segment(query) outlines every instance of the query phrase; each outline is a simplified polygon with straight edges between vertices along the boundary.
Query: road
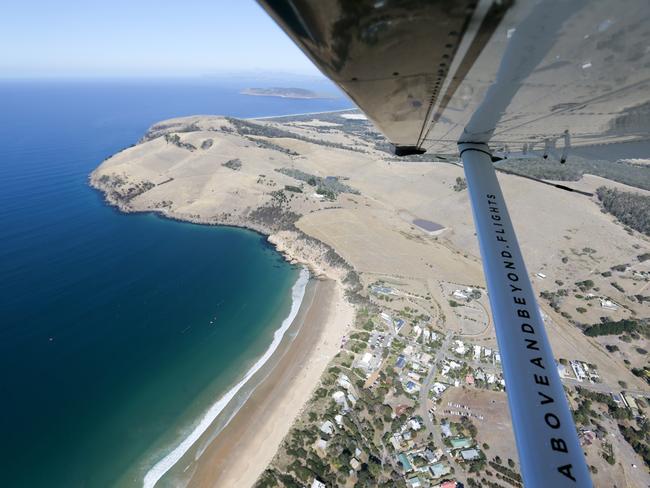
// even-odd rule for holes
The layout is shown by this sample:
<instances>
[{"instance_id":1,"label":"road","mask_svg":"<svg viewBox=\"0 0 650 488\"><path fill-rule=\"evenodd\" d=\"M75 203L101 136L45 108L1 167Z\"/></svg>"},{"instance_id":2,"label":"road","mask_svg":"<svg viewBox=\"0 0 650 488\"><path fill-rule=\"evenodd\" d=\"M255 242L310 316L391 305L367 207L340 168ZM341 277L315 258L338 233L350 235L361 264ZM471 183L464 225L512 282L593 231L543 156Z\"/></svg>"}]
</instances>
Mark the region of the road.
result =
<instances>
[{"instance_id":1,"label":"road","mask_svg":"<svg viewBox=\"0 0 650 488\"><path fill-rule=\"evenodd\" d=\"M435 427L429 414L428 407L428 397L437 372L438 366L445 357L454 334L451 330L445 336L440 347L433 360L433 364L430 371L422 385L419 394L420 415L424 422L427 432L431 435L434 446L445 450L445 446L443 442L440 429ZM462 472L462 471L452 456L447 456L448 462L457 474Z\"/></svg>"}]
</instances>

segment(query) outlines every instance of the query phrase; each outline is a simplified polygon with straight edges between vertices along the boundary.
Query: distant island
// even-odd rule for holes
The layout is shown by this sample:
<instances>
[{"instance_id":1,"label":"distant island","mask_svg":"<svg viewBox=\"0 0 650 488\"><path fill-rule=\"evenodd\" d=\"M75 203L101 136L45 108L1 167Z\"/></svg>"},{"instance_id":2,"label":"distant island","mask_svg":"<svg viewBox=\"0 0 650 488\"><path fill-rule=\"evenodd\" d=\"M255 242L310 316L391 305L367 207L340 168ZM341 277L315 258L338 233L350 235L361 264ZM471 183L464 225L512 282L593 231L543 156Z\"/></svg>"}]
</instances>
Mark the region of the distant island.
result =
<instances>
[{"instance_id":1,"label":"distant island","mask_svg":"<svg viewBox=\"0 0 650 488\"><path fill-rule=\"evenodd\" d=\"M243 89L240 93L245 95L275 97L297 99L316 99L333 98L333 97L316 93L310 90L298 88L272 87L270 88L249 88Z\"/></svg>"}]
</instances>

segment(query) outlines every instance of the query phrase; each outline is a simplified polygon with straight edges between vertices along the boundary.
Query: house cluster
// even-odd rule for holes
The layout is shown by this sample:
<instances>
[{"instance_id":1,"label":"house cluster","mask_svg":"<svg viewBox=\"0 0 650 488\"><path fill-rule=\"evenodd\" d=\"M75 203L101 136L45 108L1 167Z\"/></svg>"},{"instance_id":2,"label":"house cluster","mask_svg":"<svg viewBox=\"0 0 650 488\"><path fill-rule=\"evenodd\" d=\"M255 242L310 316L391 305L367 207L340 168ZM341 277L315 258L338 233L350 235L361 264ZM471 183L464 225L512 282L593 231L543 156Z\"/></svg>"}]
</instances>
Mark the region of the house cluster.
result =
<instances>
[{"instance_id":1,"label":"house cluster","mask_svg":"<svg viewBox=\"0 0 650 488\"><path fill-rule=\"evenodd\" d=\"M475 440L470 438L459 435L454 435L453 426L447 422L443 421L440 425L442 438L449 447L447 451L451 456L461 462L469 462L477 460L481 458L481 452L476 446Z\"/></svg>"},{"instance_id":2,"label":"house cluster","mask_svg":"<svg viewBox=\"0 0 650 488\"><path fill-rule=\"evenodd\" d=\"M321 423L319 430L321 434L315 443L315 448L325 453L327 449L329 441L339 428L343 428L343 419L356 404L357 400L353 386L348 376L344 374L340 374L337 380L337 386L341 388L337 390L332 394L332 398L339 408L339 413L334 416L334 422L328 419Z\"/></svg>"},{"instance_id":3,"label":"house cluster","mask_svg":"<svg viewBox=\"0 0 650 488\"><path fill-rule=\"evenodd\" d=\"M420 390L422 382L433 365L433 357L428 353L420 350L410 344L406 346L395 362L395 367L398 372L403 389L409 394L414 395Z\"/></svg>"},{"instance_id":4,"label":"house cluster","mask_svg":"<svg viewBox=\"0 0 650 488\"><path fill-rule=\"evenodd\" d=\"M430 344L434 343L440 339L440 335L427 327L420 324L415 324L412 329L412 334L416 342L424 344Z\"/></svg>"},{"instance_id":5,"label":"house cluster","mask_svg":"<svg viewBox=\"0 0 650 488\"><path fill-rule=\"evenodd\" d=\"M381 312L380 315L381 320L384 322L389 329L394 330L395 334L399 334L400 330L404 326L405 322L403 319L394 319L391 315L386 312Z\"/></svg>"},{"instance_id":6,"label":"house cluster","mask_svg":"<svg viewBox=\"0 0 650 488\"><path fill-rule=\"evenodd\" d=\"M593 383L598 383L601 381L598 373L596 367L585 362L577 360L570 361L570 365L576 379L581 382L586 381ZM566 376L566 374L563 375L564 371L559 370L561 376Z\"/></svg>"},{"instance_id":7,"label":"house cluster","mask_svg":"<svg viewBox=\"0 0 650 488\"><path fill-rule=\"evenodd\" d=\"M487 364L497 365L501 363L501 356L498 350L483 346L467 344L460 340L455 340L452 347L452 351L457 355L468 359L472 359L476 362L481 362Z\"/></svg>"},{"instance_id":8,"label":"house cluster","mask_svg":"<svg viewBox=\"0 0 650 488\"><path fill-rule=\"evenodd\" d=\"M499 390L505 388L505 382L501 371L498 367L488 366L475 366L464 361L456 359L445 358L442 363L439 377L437 382L433 386L432 390L435 396L440 396L445 389L450 386L459 387L463 385ZM457 344L454 352L465 349L467 354L467 348L463 345L460 346ZM484 348L493 357L499 353L493 353L490 349ZM481 346L474 346L473 351Z\"/></svg>"},{"instance_id":9,"label":"house cluster","mask_svg":"<svg viewBox=\"0 0 650 488\"><path fill-rule=\"evenodd\" d=\"M396 432L390 437L390 443L395 451L396 461L402 468L406 483L408 487L425 487L440 486L441 480L450 481L443 479L453 471L446 460L444 451L440 448L434 450L427 446L419 446L415 440L415 434L423 428L421 421L417 416L410 419ZM455 481L454 484L449 486L456 486Z\"/></svg>"}]
</instances>

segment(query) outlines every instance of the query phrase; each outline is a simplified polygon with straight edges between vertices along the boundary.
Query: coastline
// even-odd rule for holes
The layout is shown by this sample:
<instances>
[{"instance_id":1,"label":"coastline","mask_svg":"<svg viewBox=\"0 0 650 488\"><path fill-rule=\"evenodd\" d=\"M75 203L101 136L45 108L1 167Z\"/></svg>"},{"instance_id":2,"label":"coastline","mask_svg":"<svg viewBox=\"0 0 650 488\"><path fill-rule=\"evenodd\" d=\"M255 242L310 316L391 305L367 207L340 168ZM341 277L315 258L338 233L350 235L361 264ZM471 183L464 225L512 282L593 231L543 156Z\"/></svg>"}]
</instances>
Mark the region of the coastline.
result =
<instances>
[{"instance_id":1,"label":"coastline","mask_svg":"<svg viewBox=\"0 0 650 488\"><path fill-rule=\"evenodd\" d=\"M335 113L354 111L359 110L355 107L349 107L351 108L333 110L325 111L309 112L289 114L284 115L264 116L246 118L243 120L260 120L279 119L283 118L292 117L312 115Z\"/></svg>"},{"instance_id":2,"label":"coastline","mask_svg":"<svg viewBox=\"0 0 650 488\"><path fill-rule=\"evenodd\" d=\"M241 487L252 486L270 463L285 436L320 382L323 372L340 349L342 337L355 318L355 308L346 298L344 280L352 268L326 244L303 233L299 229L284 230L269 222L252 221L247 215L219 214L206 219L200 215L132 203L130 199L122 200L100 176L104 161L89 177L89 185L103 194L105 203L124 213L150 212L167 219L205 225L221 225L251 230L262 235L287 262L304 266L312 275L313 288L311 300L304 300L295 318L274 352L261 367L245 378L249 382L238 389L205 426L206 412L189 435L178 445L146 471L144 486L150 488L157 486L231 486ZM331 112L347 112L355 109L342 109ZM267 118L289 117L282 115Z\"/></svg>"},{"instance_id":3,"label":"coastline","mask_svg":"<svg viewBox=\"0 0 650 488\"><path fill-rule=\"evenodd\" d=\"M338 282L330 279L314 280L313 294L296 318L300 331L280 358L223 430L209 444L197 461L197 465L188 479L188 487L218 486L223 487L251 487L273 459L280 444L319 382L323 372L340 347L340 339L353 316L353 307L345 300L344 291Z\"/></svg>"},{"instance_id":4,"label":"coastline","mask_svg":"<svg viewBox=\"0 0 650 488\"><path fill-rule=\"evenodd\" d=\"M273 368L274 358L282 354L282 345L289 347L292 340L290 330L295 329L300 312L304 309L304 301L310 278L309 272L303 267L297 280L292 288L292 302L289 314L274 332L273 339L271 343L265 351L245 373L241 379L209 406L193 429L161 459L148 469L144 477L143 484L144 488L152 488L165 476L174 470L185 457L194 451L201 440L207 435L214 437L229 423L250 395L265 378Z\"/></svg>"}]
</instances>

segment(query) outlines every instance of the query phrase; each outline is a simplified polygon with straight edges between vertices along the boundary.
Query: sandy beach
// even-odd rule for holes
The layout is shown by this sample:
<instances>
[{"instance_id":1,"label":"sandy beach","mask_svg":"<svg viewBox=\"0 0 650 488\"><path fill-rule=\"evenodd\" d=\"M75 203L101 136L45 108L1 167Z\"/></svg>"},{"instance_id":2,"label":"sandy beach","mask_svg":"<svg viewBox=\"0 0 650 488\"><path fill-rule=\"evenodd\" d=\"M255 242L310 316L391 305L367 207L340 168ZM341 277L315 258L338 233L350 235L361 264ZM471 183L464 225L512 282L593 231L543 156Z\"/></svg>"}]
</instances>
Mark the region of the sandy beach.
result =
<instances>
[{"instance_id":1,"label":"sandy beach","mask_svg":"<svg viewBox=\"0 0 650 488\"><path fill-rule=\"evenodd\" d=\"M260 384L226 427L211 443L199 459L188 486L193 487L251 487L276 453L277 448L318 383L321 375L327 365L340 348L340 341L347 327L353 321L353 308L344 298L342 286L333 280L316 280L304 300L296 321L300 327L300 331L264 381Z\"/></svg>"}]
</instances>

